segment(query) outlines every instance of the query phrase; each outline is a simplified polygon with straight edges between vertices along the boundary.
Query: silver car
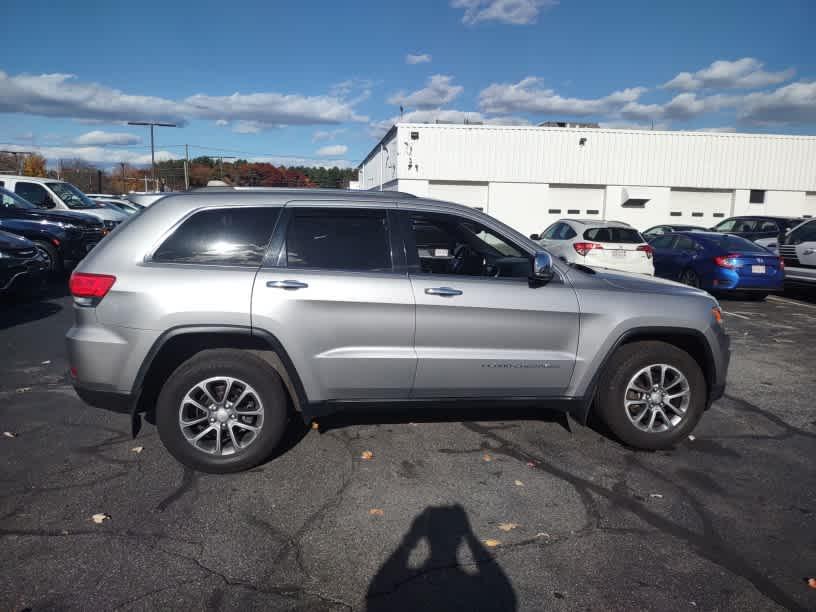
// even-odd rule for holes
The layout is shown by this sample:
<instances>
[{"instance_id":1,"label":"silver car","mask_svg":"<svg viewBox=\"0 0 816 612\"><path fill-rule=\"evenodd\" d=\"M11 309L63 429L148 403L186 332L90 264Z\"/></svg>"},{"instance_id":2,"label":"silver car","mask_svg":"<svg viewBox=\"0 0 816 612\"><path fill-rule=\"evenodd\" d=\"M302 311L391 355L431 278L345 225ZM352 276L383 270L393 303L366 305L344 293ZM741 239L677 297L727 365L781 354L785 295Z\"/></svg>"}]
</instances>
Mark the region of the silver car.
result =
<instances>
[{"instance_id":1,"label":"silver car","mask_svg":"<svg viewBox=\"0 0 816 612\"><path fill-rule=\"evenodd\" d=\"M70 279L76 322L66 335L71 372L77 393L90 404L135 412L154 412L161 440L178 460L200 471L227 472L250 468L267 459L280 443L288 421L295 414L306 421L359 404L436 406L530 403L567 412L583 424L594 411L625 444L647 449L667 448L690 433L710 403L723 394L729 360L729 343L716 300L700 290L642 275L599 270L558 262L528 238L473 208L395 193L268 189L225 189L169 195L126 221L85 258Z\"/></svg>"}]
</instances>

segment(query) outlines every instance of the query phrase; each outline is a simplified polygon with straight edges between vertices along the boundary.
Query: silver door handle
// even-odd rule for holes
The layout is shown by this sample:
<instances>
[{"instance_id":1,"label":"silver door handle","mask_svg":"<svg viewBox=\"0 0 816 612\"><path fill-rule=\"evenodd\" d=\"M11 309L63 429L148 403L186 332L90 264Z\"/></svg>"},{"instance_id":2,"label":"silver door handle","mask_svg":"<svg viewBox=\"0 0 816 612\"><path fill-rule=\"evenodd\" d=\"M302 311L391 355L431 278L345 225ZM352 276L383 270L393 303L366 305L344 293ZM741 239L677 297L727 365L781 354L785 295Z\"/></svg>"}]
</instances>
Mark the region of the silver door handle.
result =
<instances>
[{"instance_id":1,"label":"silver door handle","mask_svg":"<svg viewBox=\"0 0 816 612\"><path fill-rule=\"evenodd\" d=\"M463 291L447 287L437 287L435 288L426 288L425 293L429 295L436 295L446 297L450 297L455 296L462 295Z\"/></svg>"},{"instance_id":2,"label":"silver door handle","mask_svg":"<svg viewBox=\"0 0 816 612\"><path fill-rule=\"evenodd\" d=\"M280 280L276 281L268 281L266 284L267 287L272 288L290 289L292 290L304 288L308 288L308 284L306 283L295 280Z\"/></svg>"}]
</instances>

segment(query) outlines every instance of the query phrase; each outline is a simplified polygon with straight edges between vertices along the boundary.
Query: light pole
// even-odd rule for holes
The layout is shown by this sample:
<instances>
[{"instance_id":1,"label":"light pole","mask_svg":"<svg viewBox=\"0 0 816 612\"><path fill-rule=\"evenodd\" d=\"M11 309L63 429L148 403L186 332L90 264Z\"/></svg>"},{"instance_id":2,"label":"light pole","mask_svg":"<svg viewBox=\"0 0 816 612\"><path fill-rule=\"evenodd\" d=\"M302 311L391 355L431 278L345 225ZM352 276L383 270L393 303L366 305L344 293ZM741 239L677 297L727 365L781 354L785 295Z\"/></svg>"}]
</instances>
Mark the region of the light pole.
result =
<instances>
[{"instance_id":1,"label":"light pole","mask_svg":"<svg viewBox=\"0 0 816 612\"><path fill-rule=\"evenodd\" d=\"M151 158L151 173L154 186L157 190L157 182L155 161L154 140L154 126L167 127L177 127L176 124L156 122L128 122L128 125L150 126L150 136Z\"/></svg>"}]
</instances>

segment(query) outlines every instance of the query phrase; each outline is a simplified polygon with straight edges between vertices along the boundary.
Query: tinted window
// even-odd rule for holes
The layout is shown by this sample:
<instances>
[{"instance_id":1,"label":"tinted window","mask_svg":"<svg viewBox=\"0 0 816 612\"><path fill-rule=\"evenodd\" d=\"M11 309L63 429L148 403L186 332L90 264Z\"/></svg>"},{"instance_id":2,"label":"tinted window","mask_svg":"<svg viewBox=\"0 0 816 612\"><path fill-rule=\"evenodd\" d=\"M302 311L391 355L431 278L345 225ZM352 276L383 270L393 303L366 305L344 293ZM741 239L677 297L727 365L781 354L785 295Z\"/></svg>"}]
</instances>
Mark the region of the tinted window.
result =
<instances>
[{"instance_id":1,"label":"tinted window","mask_svg":"<svg viewBox=\"0 0 816 612\"><path fill-rule=\"evenodd\" d=\"M519 247L492 230L472 220L450 215L427 213L416 213L409 216L409 234L406 246L409 264L424 273L495 277L528 277L530 270L530 260Z\"/></svg>"},{"instance_id":2,"label":"tinted window","mask_svg":"<svg viewBox=\"0 0 816 612\"><path fill-rule=\"evenodd\" d=\"M557 237L560 239L565 240L573 238L577 235L573 228L566 223L562 223L560 230Z\"/></svg>"},{"instance_id":3,"label":"tinted window","mask_svg":"<svg viewBox=\"0 0 816 612\"><path fill-rule=\"evenodd\" d=\"M555 223L547 228L541 235L541 239L554 239L559 229L560 225L559 223Z\"/></svg>"},{"instance_id":4,"label":"tinted window","mask_svg":"<svg viewBox=\"0 0 816 612\"><path fill-rule=\"evenodd\" d=\"M674 246L675 249L688 251L696 249L696 244L693 240L688 237L684 236L677 236Z\"/></svg>"},{"instance_id":5,"label":"tinted window","mask_svg":"<svg viewBox=\"0 0 816 612\"><path fill-rule=\"evenodd\" d=\"M669 235L662 235L653 239L650 243L653 247L658 248L670 248L673 240L673 237Z\"/></svg>"},{"instance_id":6,"label":"tinted window","mask_svg":"<svg viewBox=\"0 0 816 612\"><path fill-rule=\"evenodd\" d=\"M667 231L671 231L671 229L664 226L658 226L651 228L645 232L644 231L644 236L658 236L667 233Z\"/></svg>"},{"instance_id":7,"label":"tinted window","mask_svg":"<svg viewBox=\"0 0 816 612\"><path fill-rule=\"evenodd\" d=\"M392 271L386 212L381 210L359 210L295 209L286 235L287 266L293 268L314 268L334 270L377 271Z\"/></svg>"},{"instance_id":8,"label":"tinted window","mask_svg":"<svg viewBox=\"0 0 816 612\"><path fill-rule=\"evenodd\" d=\"M803 242L811 242L816 241L816 222L810 222L803 225L792 231L787 240L787 244L799 244Z\"/></svg>"},{"instance_id":9,"label":"tinted window","mask_svg":"<svg viewBox=\"0 0 816 612\"><path fill-rule=\"evenodd\" d=\"M766 249L749 240L736 236L725 235L720 237L707 237L706 239L713 243L718 247L724 251L733 252L750 252L767 253Z\"/></svg>"},{"instance_id":10,"label":"tinted window","mask_svg":"<svg viewBox=\"0 0 816 612\"><path fill-rule=\"evenodd\" d=\"M733 229L738 220L739 219L728 219L715 226L715 230L723 232L728 232L733 231Z\"/></svg>"},{"instance_id":11,"label":"tinted window","mask_svg":"<svg viewBox=\"0 0 816 612\"><path fill-rule=\"evenodd\" d=\"M59 182L48 183L49 188L71 209L87 209L98 208L98 205L91 200L82 192L72 184Z\"/></svg>"},{"instance_id":12,"label":"tinted window","mask_svg":"<svg viewBox=\"0 0 816 612\"><path fill-rule=\"evenodd\" d=\"M0 192L0 205L5 208L35 209L36 207L26 200L12 193L2 189Z\"/></svg>"},{"instance_id":13,"label":"tinted window","mask_svg":"<svg viewBox=\"0 0 816 612\"><path fill-rule=\"evenodd\" d=\"M766 221L768 220L759 222L759 227L757 231L762 232L773 232L778 233L779 229L777 225L774 221Z\"/></svg>"},{"instance_id":14,"label":"tinted window","mask_svg":"<svg viewBox=\"0 0 816 612\"><path fill-rule=\"evenodd\" d=\"M739 219L735 221L733 229L728 231L731 231L737 233L747 233L755 231L757 224L756 220L750 219Z\"/></svg>"},{"instance_id":15,"label":"tinted window","mask_svg":"<svg viewBox=\"0 0 816 612\"><path fill-rule=\"evenodd\" d=\"M44 187L38 184L23 182L17 182L13 191L18 195L36 206L51 199Z\"/></svg>"},{"instance_id":16,"label":"tinted window","mask_svg":"<svg viewBox=\"0 0 816 612\"><path fill-rule=\"evenodd\" d=\"M206 210L194 214L180 225L176 230L154 253L152 259L157 262L192 263L198 264L255 266L260 264L280 210L279 208L227 208Z\"/></svg>"},{"instance_id":17,"label":"tinted window","mask_svg":"<svg viewBox=\"0 0 816 612\"><path fill-rule=\"evenodd\" d=\"M630 228L608 227L601 228L591 228L585 231L583 235L585 239L597 242L609 243L635 244L645 242L636 230Z\"/></svg>"}]
</instances>

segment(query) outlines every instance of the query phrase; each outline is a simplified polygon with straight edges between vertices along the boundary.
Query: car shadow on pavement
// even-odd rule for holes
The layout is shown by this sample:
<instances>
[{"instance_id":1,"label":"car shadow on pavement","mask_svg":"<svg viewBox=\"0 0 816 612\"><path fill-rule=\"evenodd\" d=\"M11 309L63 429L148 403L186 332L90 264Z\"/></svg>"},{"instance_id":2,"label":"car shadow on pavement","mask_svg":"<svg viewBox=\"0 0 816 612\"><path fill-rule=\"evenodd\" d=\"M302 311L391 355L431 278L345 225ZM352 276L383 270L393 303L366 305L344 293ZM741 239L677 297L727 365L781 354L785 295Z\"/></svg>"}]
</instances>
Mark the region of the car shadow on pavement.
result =
<instances>
[{"instance_id":1,"label":"car shadow on pavement","mask_svg":"<svg viewBox=\"0 0 816 612\"><path fill-rule=\"evenodd\" d=\"M428 507L414 519L409 530L400 543L379 569L370 582L366 597L366 611L371 612L387 611L480 610L512 611L517 609L517 598L511 582L495 558L474 534L464 508L457 504L449 506Z\"/></svg>"},{"instance_id":2,"label":"car shadow on pavement","mask_svg":"<svg viewBox=\"0 0 816 612\"><path fill-rule=\"evenodd\" d=\"M421 423L466 422L480 421L485 422L496 421L535 420L555 423L561 426L568 432L572 432L568 415L564 412L551 410L541 406L524 406L461 407L446 406L442 408L421 407L411 408L385 408L347 409L341 412L316 418L321 432L361 425L379 425Z\"/></svg>"},{"instance_id":3,"label":"car shadow on pavement","mask_svg":"<svg viewBox=\"0 0 816 612\"><path fill-rule=\"evenodd\" d=\"M7 329L26 323L46 318L51 316L62 310L62 305L48 301L20 300L8 297L0 302L0 330Z\"/></svg>"}]
</instances>

